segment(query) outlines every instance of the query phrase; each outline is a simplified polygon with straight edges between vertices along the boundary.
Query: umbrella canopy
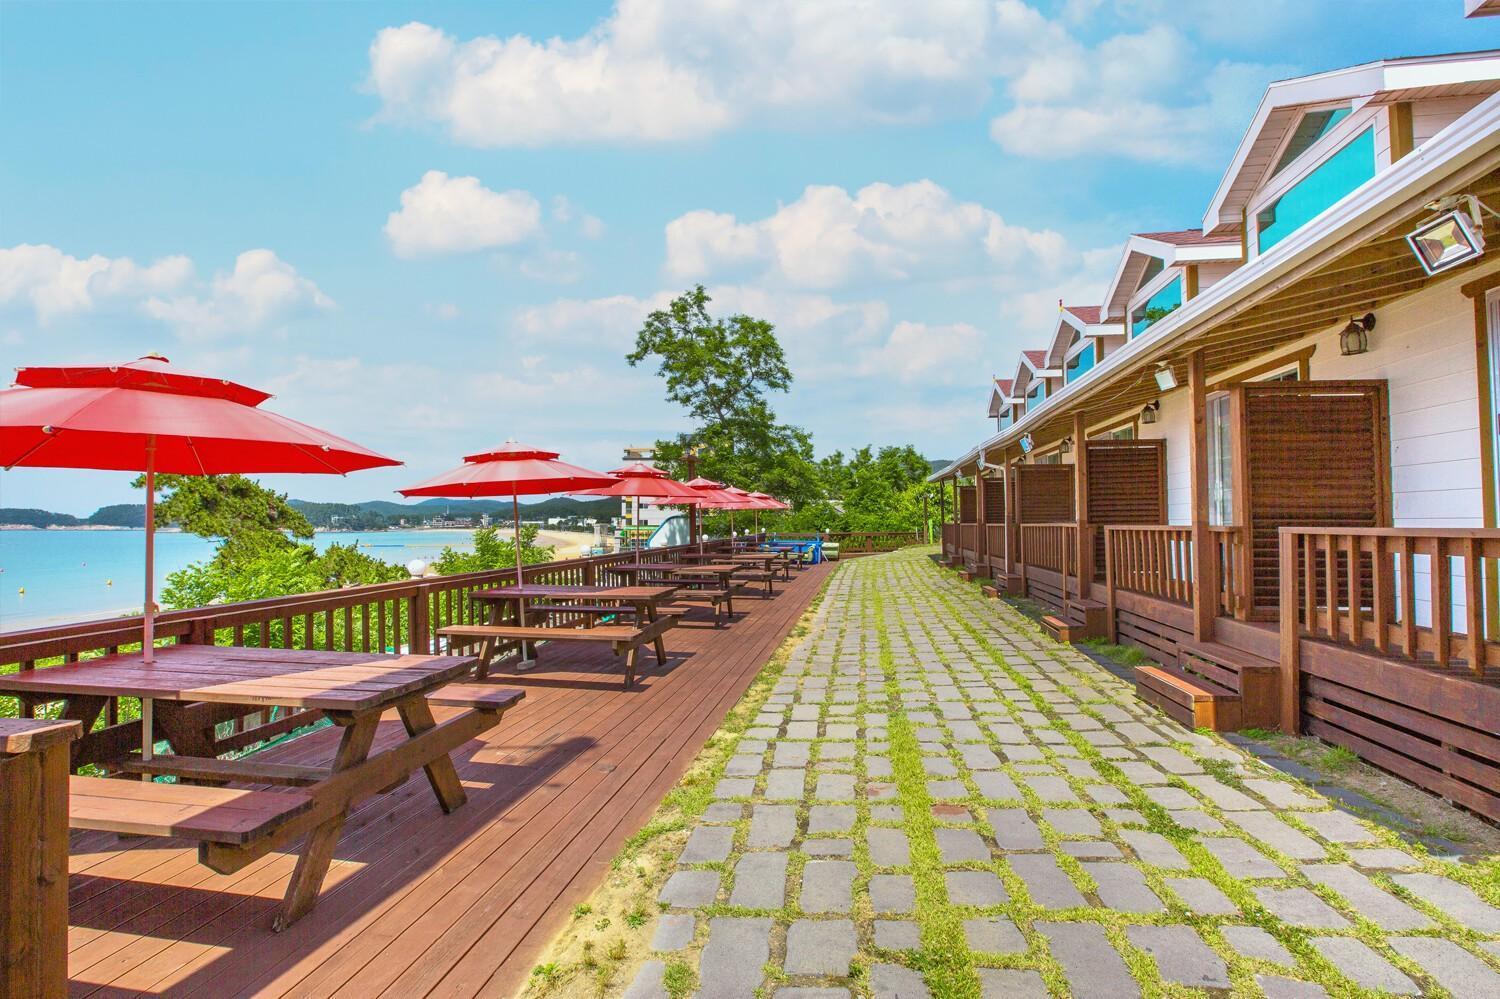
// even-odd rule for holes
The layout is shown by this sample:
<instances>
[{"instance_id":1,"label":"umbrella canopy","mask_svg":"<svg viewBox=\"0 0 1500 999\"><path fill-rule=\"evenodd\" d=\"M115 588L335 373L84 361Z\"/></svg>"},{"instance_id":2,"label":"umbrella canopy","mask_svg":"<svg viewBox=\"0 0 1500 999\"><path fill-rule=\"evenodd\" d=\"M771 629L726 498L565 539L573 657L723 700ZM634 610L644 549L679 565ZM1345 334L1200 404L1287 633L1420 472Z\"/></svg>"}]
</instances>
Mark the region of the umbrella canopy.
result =
<instances>
[{"instance_id":1,"label":"umbrella canopy","mask_svg":"<svg viewBox=\"0 0 1500 999\"><path fill-rule=\"evenodd\" d=\"M517 586L523 583L518 496L581 492L587 489L609 486L619 480L614 476L558 461L559 453L508 441L498 448L464 457L464 464L416 485L398 490L403 496L416 496L462 498L508 496L513 499L514 543L516 558Z\"/></svg>"},{"instance_id":2,"label":"umbrella canopy","mask_svg":"<svg viewBox=\"0 0 1500 999\"><path fill-rule=\"evenodd\" d=\"M704 496L699 490L667 477L664 471L639 461L612 470L608 473L619 480L607 486L579 491L576 495L599 496L608 496L657 500L660 505L700 505Z\"/></svg>"},{"instance_id":3,"label":"umbrella canopy","mask_svg":"<svg viewBox=\"0 0 1500 999\"><path fill-rule=\"evenodd\" d=\"M16 388L0 392L0 466L79 468L145 472L146 478L146 573L143 624L143 661L153 661L154 617L154 496L156 472L195 475L241 472L342 473L401 463L351 442L257 407L271 395L228 380L175 369L166 358L152 355L125 364L101 366L34 367L17 369Z\"/></svg>"},{"instance_id":4,"label":"umbrella canopy","mask_svg":"<svg viewBox=\"0 0 1500 999\"><path fill-rule=\"evenodd\" d=\"M789 509L788 505L766 493L760 492L751 492L750 497L761 503L763 509L772 510L780 510Z\"/></svg>"},{"instance_id":5,"label":"umbrella canopy","mask_svg":"<svg viewBox=\"0 0 1500 999\"><path fill-rule=\"evenodd\" d=\"M230 381L173 369L165 358L150 356L122 365L81 367L33 367L17 369L16 388L0 392L0 466L80 468L144 472L154 464L154 472L195 475L232 473L342 473L399 462L307 425L258 408L271 395Z\"/></svg>"}]
</instances>

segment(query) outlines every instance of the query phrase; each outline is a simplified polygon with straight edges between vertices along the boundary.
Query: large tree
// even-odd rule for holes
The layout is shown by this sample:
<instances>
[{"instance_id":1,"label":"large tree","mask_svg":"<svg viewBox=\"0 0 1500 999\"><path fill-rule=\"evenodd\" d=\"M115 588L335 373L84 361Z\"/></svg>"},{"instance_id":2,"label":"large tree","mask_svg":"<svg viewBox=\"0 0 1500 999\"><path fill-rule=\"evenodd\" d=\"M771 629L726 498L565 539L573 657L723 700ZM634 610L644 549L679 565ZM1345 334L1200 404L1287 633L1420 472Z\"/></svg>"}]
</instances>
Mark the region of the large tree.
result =
<instances>
[{"instance_id":1,"label":"large tree","mask_svg":"<svg viewBox=\"0 0 1500 999\"><path fill-rule=\"evenodd\" d=\"M657 358L657 371L666 381L668 399L685 407L696 425L692 431L657 443L657 461L677 476L685 473L684 455L691 447L699 456L698 473L749 489L766 491L799 504L815 499L821 493L810 437L802 428L778 423L768 398L771 392L786 392L794 380L771 322L740 314L720 318L709 314L710 297L701 285L676 298L666 309L651 312L637 335L635 349L625 358L633 366Z\"/></svg>"}]
</instances>

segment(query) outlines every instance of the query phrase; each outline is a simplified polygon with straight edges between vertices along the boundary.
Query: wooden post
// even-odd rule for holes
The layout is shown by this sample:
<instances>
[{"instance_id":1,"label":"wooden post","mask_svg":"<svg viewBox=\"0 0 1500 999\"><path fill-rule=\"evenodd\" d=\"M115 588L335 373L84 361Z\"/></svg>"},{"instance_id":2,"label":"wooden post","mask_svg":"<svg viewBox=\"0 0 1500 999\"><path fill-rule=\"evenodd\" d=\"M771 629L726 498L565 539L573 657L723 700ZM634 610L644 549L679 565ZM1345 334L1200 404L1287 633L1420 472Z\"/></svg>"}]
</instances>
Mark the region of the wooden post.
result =
<instances>
[{"instance_id":1,"label":"wooden post","mask_svg":"<svg viewBox=\"0 0 1500 999\"><path fill-rule=\"evenodd\" d=\"M1085 422L1082 411L1074 414L1073 424L1074 460L1076 554L1075 565L1078 576L1078 596L1081 601L1090 598L1094 572L1094 548L1088 512L1089 508L1089 480Z\"/></svg>"},{"instance_id":2,"label":"wooden post","mask_svg":"<svg viewBox=\"0 0 1500 999\"><path fill-rule=\"evenodd\" d=\"M1116 610L1117 603L1114 564L1114 550L1115 539L1104 526L1105 548L1106 619L1106 640L1111 644L1117 644L1117 633Z\"/></svg>"},{"instance_id":3,"label":"wooden post","mask_svg":"<svg viewBox=\"0 0 1500 999\"><path fill-rule=\"evenodd\" d=\"M1279 616L1281 681L1280 700L1280 720L1283 733L1294 736L1300 733L1300 654L1298 549L1300 537L1283 528L1279 531ZM1308 552L1308 564L1312 563L1312 553Z\"/></svg>"},{"instance_id":4,"label":"wooden post","mask_svg":"<svg viewBox=\"0 0 1500 999\"><path fill-rule=\"evenodd\" d=\"M1017 574L1020 556L1019 537L1019 517L1018 472L1011 456L1008 451L1004 460L1006 481L1005 492L1006 516L1005 526L1006 546L1006 567L1008 576Z\"/></svg>"},{"instance_id":5,"label":"wooden post","mask_svg":"<svg viewBox=\"0 0 1500 999\"><path fill-rule=\"evenodd\" d=\"M1213 638L1218 599L1217 569L1209 526L1209 501L1205 359L1201 349L1190 354L1188 376L1192 425L1191 464L1193 601L1193 634L1196 641L1208 641Z\"/></svg>"},{"instance_id":6,"label":"wooden post","mask_svg":"<svg viewBox=\"0 0 1500 999\"><path fill-rule=\"evenodd\" d=\"M981 450L975 478L976 488L976 519L977 527L976 550L979 574L983 577L989 575L989 560L986 513L987 499L986 495L989 485L984 466L985 458Z\"/></svg>"},{"instance_id":7,"label":"wooden post","mask_svg":"<svg viewBox=\"0 0 1500 999\"><path fill-rule=\"evenodd\" d=\"M82 736L81 722L37 719L0 719L0 832L0 954L0 998L17 999L64 997L68 991L68 786L71 743Z\"/></svg>"}]
</instances>

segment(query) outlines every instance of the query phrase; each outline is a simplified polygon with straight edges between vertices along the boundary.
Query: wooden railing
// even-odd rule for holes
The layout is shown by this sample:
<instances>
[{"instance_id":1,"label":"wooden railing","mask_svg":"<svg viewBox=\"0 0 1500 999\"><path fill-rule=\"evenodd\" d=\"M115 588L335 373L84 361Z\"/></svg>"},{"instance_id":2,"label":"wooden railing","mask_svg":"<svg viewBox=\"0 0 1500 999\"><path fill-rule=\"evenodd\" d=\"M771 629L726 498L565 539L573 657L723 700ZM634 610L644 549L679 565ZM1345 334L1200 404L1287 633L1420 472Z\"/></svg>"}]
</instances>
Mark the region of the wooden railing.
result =
<instances>
[{"instance_id":1,"label":"wooden railing","mask_svg":"<svg viewBox=\"0 0 1500 999\"><path fill-rule=\"evenodd\" d=\"M959 546L962 551L979 552L980 525L976 523L960 523L959 528Z\"/></svg>"},{"instance_id":2,"label":"wooden railing","mask_svg":"<svg viewBox=\"0 0 1500 999\"><path fill-rule=\"evenodd\" d=\"M1177 603L1192 605L1194 590L1191 568L1192 544L1192 529L1184 526L1152 525L1106 526L1106 583L1111 592L1121 590Z\"/></svg>"},{"instance_id":3,"label":"wooden railing","mask_svg":"<svg viewBox=\"0 0 1500 999\"><path fill-rule=\"evenodd\" d=\"M985 544L985 549L990 559L999 559L1003 560L1005 551L1005 541L1004 534L1005 528L1003 524L983 524Z\"/></svg>"},{"instance_id":4,"label":"wooden railing","mask_svg":"<svg viewBox=\"0 0 1500 999\"><path fill-rule=\"evenodd\" d=\"M954 523L942 523L941 528L941 541L943 552L947 554L956 554L958 543L958 525Z\"/></svg>"},{"instance_id":5,"label":"wooden railing","mask_svg":"<svg viewBox=\"0 0 1500 999\"><path fill-rule=\"evenodd\" d=\"M1026 568L1040 568L1055 571L1066 577L1075 574L1077 534L1076 524L1072 523L1021 524L1021 560Z\"/></svg>"},{"instance_id":6,"label":"wooden railing","mask_svg":"<svg viewBox=\"0 0 1500 999\"><path fill-rule=\"evenodd\" d=\"M367 652L406 651L425 653L436 649L436 631L446 625L476 622L481 606L469 598L475 590L513 584L514 568L408 580L216 606L169 611L156 617L155 632L158 644L188 643ZM0 633L0 671L28 671L139 648L143 620L135 616ZM220 754L246 748L317 721L321 712L247 711L231 706L204 707L220 727L215 749ZM635 561L670 561L679 552L697 549L692 545L534 564L523 568L528 583L583 585L610 582L609 565ZM139 742L138 702L131 698L111 698L104 708L100 727L77 743L74 764L117 758ZM18 704L14 698L0 697L0 716L32 714L33 704ZM711 550L728 542L708 542Z\"/></svg>"},{"instance_id":7,"label":"wooden railing","mask_svg":"<svg viewBox=\"0 0 1500 999\"><path fill-rule=\"evenodd\" d=\"M1279 568L1283 650L1293 634L1445 667L1460 665L1477 678L1485 678L1488 664L1500 662L1500 644L1494 640L1500 617L1493 606L1497 579L1495 559L1500 558L1500 531L1472 529L1281 528Z\"/></svg>"},{"instance_id":8,"label":"wooden railing","mask_svg":"<svg viewBox=\"0 0 1500 999\"><path fill-rule=\"evenodd\" d=\"M1215 545L1218 579L1218 604L1216 615L1232 616L1243 620L1249 617L1252 603L1252 571L1248 533L1242 526L1216 525L1207 528Z\"/></svg>"}]
</instances>

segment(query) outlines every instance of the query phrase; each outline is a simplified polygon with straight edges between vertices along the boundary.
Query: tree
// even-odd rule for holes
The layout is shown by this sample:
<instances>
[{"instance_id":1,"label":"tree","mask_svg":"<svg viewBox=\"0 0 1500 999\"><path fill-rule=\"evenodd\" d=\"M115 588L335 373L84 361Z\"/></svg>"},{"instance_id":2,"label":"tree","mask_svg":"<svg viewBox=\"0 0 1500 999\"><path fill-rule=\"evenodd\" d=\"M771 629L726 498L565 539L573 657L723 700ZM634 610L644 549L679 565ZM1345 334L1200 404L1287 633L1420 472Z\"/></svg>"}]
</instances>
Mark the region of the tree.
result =
<instances>
[{"instance_id":1,"label":"tree","mask_svg":"<svg viewBox=\"0 0 1500 999\"><path fill-rule=\"evenodd\" d=\"M666 309L652 312L637 335L635 350L625 358L634 367L652 357L658 358L658 372L666 381L668 399L685 407L697 425L693 431L657 443L656 462L677 478L688 473L684 456L690 447L699 453L698 474L755 491L761 489L797 504L815 499L821 492L810 436L802 428L778 423L767 397L770 392L786 392L794 379L771 323L741 314L716 319L707 312L711 299L701 285L676 298Z\"/></svg>"},{"instance_id":2,"label":"tree","mask_svg":"<svg viewBox=\"0 0 1500 999\"><path fill-rule=\"evenodd\" d=\"M199 476L157 475L157 488L166 492L155 504L155 522L158 527L174 525L202 537L221 540L220 554L230 550L248 553L264 549L291 546L293 538L307 540L313 537L313 526L290 505L286 495L270 490L251 479L237 474ZM138 488L144 487L144 475L134 481Z\"/></svg>"}]
</instances>

